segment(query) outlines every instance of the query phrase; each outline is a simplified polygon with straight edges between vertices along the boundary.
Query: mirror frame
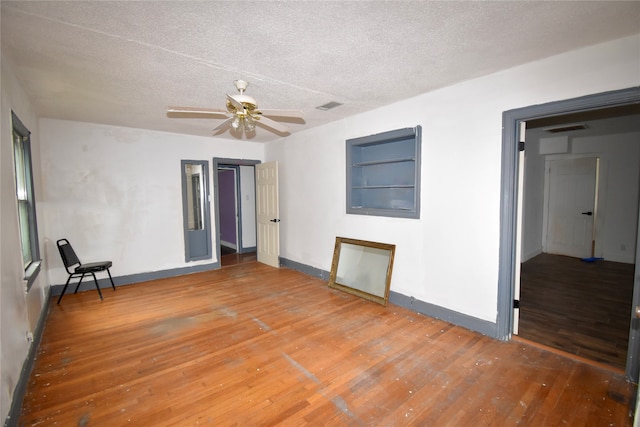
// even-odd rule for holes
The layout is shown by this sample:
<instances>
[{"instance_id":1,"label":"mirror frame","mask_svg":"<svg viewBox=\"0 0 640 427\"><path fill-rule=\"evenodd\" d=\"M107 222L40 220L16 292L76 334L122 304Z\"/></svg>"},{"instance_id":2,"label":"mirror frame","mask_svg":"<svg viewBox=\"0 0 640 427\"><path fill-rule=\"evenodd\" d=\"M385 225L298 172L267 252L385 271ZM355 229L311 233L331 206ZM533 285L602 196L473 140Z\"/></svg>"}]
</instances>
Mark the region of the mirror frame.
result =
<instances>
[{"instance_id":1,"label":"mirror frame","mask_svg":"<svg viewBox=\"0 0 640 427\"><path fill-rule=\"evenodd\" d=\"M182 211L183 215L183 230L185 250L185 262L190 262L212 258L211 231L211 219L209 202L210 198L209 183L209 163L205 160L181 160ZM201 166L201 174L200 178L201 182L201 222L202 228L198 229L190 229L189 224L189 208L192 207L189 202L189 192L191 175L187 176L186 169L186 165L196 165Z\"/></svg>"},{"instance_id":2,"label":"mirror frame","mask_svg":"<svg viewBox=\"0 0 640 427\"><path fill-rule=\"evenodd\" d=\"M386 306L388 303L393 265L395 254L395 245L340 237L336 237L332 265L328 285L331 288L337 289ZM342 244L347 244L385 250L389 252L389 258L384 281L384 296L373 294L349 285L337 282L337 275L341 254Z\"/></svg>"}]
</instances>

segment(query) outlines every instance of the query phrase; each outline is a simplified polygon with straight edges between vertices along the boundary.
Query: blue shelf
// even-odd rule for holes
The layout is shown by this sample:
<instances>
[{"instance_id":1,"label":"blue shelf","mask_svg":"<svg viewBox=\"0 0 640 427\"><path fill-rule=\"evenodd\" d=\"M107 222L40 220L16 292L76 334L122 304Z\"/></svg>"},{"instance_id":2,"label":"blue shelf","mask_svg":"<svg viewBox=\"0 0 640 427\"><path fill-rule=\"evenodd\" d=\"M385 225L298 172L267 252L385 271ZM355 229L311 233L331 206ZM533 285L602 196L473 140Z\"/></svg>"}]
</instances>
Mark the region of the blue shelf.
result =
<instances>
[{"instance_id":1,"label":"blue shelf","mask_svg":"<svg viewBox=\"0 0 640 427\"><path fill-rule=\"evenodd\" d=\"M401 129L346 141L347 169L347 214L353 214L413 218L419 218L420 204L420 182L421 126L414 128Z\"/></svg>"}]
</instances>

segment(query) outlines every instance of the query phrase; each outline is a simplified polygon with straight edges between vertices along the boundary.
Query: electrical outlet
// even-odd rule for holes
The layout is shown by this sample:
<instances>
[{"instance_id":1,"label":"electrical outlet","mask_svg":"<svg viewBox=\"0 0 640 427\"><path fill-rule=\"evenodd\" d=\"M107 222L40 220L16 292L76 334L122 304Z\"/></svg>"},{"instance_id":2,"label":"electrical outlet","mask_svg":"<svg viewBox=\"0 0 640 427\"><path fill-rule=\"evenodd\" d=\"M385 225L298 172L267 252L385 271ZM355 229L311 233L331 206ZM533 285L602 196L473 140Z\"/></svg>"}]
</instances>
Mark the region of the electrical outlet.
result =
<instances>
[{"instance_id":1,"label":"electrical outlet","mask_svg":"<svg viewBox=\"0 0 640 427\"><path fill-rule=\"evenodd\" d=\"M31 332L27 332L26 335L26 340L31 343L32 341L33 343L34 337L32 332Z\"/></svg>"}]
</instances>

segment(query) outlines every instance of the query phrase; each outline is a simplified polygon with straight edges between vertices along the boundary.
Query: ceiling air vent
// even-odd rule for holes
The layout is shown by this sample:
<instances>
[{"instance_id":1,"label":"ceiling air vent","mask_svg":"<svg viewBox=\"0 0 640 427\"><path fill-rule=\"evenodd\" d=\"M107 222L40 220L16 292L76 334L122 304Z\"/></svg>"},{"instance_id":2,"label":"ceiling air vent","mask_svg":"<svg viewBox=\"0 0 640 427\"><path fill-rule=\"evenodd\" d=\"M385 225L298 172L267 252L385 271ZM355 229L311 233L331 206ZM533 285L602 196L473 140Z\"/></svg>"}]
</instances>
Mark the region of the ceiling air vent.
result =
<instances>
[{"instance_id":1,"label":"ceiling air vent","mask_svg":"<svg viewBox=\"0 0 640 427\"><path fill-rule=\"evenodd\" d=\"M555 127L543 129L546 131L552 133L568 132L569 131L584 130L588 128L585 124L571 124L567 125L563 125Z\"/></svg>"},{"instance_id":2,"label":"ceiling air vent","mask_svg":"<svg viewBox=\"0 0 640 427\"><path fill-rule=\"evenodd\" d=\"M343 105L342 103L332 101L322 105L315 108L324 111Z\"/></svg>"}]
</instances>

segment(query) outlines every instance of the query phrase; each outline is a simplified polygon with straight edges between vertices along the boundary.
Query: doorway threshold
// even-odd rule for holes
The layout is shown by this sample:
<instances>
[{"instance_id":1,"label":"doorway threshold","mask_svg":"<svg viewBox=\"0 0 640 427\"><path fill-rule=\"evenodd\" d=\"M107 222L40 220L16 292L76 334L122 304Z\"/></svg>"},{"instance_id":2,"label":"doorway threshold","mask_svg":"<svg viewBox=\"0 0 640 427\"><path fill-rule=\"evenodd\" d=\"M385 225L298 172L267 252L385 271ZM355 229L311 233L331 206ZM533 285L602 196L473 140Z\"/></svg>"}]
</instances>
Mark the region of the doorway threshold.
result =
<instances>
[{"instance_id":1,"label":"doorway threshold","mask_svg":"<svg viewBox=\"0 0 640 427\"><path fill-rule=\"evenodd\" d=\"M591 359L551 347L528 339L513 335L512 340L523 344L541 349L557 355L566 358L612 372L625 376L625 370L605 363L596 361Z\"/></svg>"}]
</instances>

